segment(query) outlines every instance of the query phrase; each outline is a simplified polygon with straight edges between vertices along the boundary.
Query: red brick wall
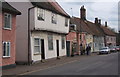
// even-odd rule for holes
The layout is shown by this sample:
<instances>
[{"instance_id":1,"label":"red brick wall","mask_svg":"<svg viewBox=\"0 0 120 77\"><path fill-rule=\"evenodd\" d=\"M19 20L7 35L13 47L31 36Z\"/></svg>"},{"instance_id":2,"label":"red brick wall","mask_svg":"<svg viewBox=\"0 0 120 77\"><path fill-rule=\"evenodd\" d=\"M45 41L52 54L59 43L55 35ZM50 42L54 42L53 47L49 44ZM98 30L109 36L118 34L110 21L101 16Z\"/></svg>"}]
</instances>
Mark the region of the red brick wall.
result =
<instances>
[{"instance_id":1,"label":"red brick wall","mask_svg":"<svg viewBox=\"0 0 120 77\"><path fill-rule=\"evenodd\" d=\"M2 64L3 66L6 65L14 64L15 63L15 59L16 45L16 15L12 15L12 29L11 30L7 30L3 29L2 32L2 41L7 41L11 42L11 47L10 58L3 58L2 60ZM3 15L3 20L4 20L4 13ZM4 25L4 21L3 21L3 25Z\"/></svg>"},{"instance_id":2,"label":"red brick wall","mask_svg":"<svg viewBox=\"0 0 120 77\"><path fill-rule=\"evenodd\" d=\"M1 17L2 19L2 14L0 12L0 66L2 66L2 20Z\"/></svg>"}]
</instances>

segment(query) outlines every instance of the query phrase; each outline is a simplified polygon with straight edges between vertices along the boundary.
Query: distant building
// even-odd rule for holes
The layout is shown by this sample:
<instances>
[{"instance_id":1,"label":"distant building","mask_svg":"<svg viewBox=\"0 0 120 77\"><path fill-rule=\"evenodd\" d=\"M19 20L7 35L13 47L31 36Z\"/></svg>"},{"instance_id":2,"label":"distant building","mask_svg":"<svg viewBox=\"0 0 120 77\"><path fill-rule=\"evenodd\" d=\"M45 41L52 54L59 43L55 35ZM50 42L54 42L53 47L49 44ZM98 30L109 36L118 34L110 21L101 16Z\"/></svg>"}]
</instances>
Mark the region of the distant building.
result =
<instances>
[{"instance_id":1,"label":"distant building","mask_svg":"<svg viewBox=\"0 0 120 77\"><path fill-rule=\"evenodd\" d=\"M2 23L0 22L1 27L0 28L1 29L2 29L0 33L3 33L1 34L0 35L0 42L3 42L1 43L0 44L3 44L1 45L3 46L0 45L1 49L0 47L0 53L2 57L0 57L2 61L1 60L2 64L0 64L0 66L3 66L3 68L7 68L15 66L16 52L16 28L17 30L16 23L16 15L21 15L21 13L13 7L6 2L2 2L2 12L0 12L0 18L2 18Z\"/></svg>"},{"instance_id":2,"label":"distant building","mask_svg":"<svg viewBox=\"0 0 120 77\"><path fill-rule=\"evenodd\" d=\"M105 26L101 26L101 29L102 27L104 34L105 32L105 46L110 46L108 47L115 46L116 46L116 36L115 32L114 32L111 30L109 28L107 24L107 22L105 22Z\"/></svg>"},{"instance_id":3,"label":"distant building","mask_svg":"<svg viewBox=\"0 0 120 77\"><path fill-rule=\"evenodd\" d=\"M31 63L47 59L63 56L66 56L66 37L65 39L67 32L68 34L69 28L69 21L70 17L60 6L57 2L33 2L27 1L29 2L19 2L11 3L11 5L12 5L18 9L22 12L22 15L17 18L17 22L18 27L17 32L17 51L16 56L17 54L16 61L18 63Z\"/></svg>"}]
</instances>

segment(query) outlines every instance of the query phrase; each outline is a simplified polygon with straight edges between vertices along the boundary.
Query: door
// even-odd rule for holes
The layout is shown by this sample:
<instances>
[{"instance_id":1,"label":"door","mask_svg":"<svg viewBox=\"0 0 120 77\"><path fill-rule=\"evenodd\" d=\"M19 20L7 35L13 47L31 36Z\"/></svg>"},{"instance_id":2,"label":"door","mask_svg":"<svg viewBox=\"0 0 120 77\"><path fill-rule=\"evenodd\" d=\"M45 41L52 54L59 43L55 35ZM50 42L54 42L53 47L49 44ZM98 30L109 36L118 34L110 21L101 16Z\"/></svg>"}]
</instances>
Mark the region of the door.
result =
<instances>
[{"instance_id":1,"label":"door","mask_svg":"<svg viewBox=\"0 0 120 77\"><path fill-rule=\"evenodd\" d=\"M71 56L70 55L70 41L66 41L66 45L67 57Z\"/></svg>"},{"instance_id":2,"label":"door","mask_svg":"<svg viewBox=\"0 0 120 77\"><path fill-rule=\"evenodd\" d=\"M41 58L44 59L45 59L45 54L44 43L44 39L41 39Z\"/></svg>"},{"instance_id":3,"label":"door","mask_svg":"<svg viewBox=\"0 0 120 77\"><path fill-rule=\"evenodd\" d=\"M57 51L57 57L59 57L59 40L56 40L56 45L57 49L56 47Z\"/></svg>"}]
</instances>

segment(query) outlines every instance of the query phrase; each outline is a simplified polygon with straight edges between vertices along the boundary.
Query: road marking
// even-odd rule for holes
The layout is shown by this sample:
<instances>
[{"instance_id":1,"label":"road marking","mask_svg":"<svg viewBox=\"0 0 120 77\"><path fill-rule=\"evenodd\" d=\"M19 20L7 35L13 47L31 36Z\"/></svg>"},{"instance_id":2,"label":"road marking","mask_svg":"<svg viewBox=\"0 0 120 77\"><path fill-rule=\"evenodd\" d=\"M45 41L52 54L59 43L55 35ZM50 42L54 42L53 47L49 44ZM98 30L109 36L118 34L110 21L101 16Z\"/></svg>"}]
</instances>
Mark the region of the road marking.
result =
<instances>
[{"instance_id":1,"label":"road marking","mask_svg":"<svg viewBox=\"0 0 120 77\"><path fill-rule=\"evenodd\" d=\"M48 69L53 68L67 64L75 62L79 60L78 58L78 60L74 60L69 62L57 65L56 65L49 67L41 69L35 70L28 72L20 74L17 75L24 75L28 74L39 71Z\"/></svg>"}]
</instances>

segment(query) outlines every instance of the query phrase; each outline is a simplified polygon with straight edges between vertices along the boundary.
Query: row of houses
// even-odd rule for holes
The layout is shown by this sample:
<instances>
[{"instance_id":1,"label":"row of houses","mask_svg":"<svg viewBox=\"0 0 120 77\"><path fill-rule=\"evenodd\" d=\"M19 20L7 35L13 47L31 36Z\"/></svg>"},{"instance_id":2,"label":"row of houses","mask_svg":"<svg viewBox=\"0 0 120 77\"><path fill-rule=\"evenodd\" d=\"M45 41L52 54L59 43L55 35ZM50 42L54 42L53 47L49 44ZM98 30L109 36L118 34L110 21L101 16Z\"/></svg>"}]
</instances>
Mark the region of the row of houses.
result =
<instances>
[{"instance_id":1,"label":"row of houses","mask_svg":"<svg viewBox=\"0 0 120 77\"><path fill-rule=\"evenodd\" d=\"M95 52L99 51L100 48L103 47L107 46L110 47L116 46L116 36L115 32L111 31L108 25L107 26L107 22L106 21L104 25L102 24L101 23L101 19L95 18L94 22L92 22L88 20L87 21L86 14L86 10L84 6L83 5L80 9L80 18L76 17L72 17L70 20L70 28L69 32L67 36L67 44L68 42L67 47L68 45L67 49L69 53L69 51L72 52L72 48L75 46L76 47L74 53L76 54L80 54L81 45L84 49L85 49L87 45L91 46L91 52ZM69 54L68 54L69 56L71 55Z\"/></svg>"},{"instance_id":2,"label":"row of houses","mask_svg":"<svg viewBox=\"0 0 120 77\"><path fill-rule=\"evenodd\" d=\"M70 54L71 52L72 43L75 41L76 44L78 41L78 45L76 45L76 49L79 45L86 46L87 44L91 45L92 49L92 51L96 51L100 47L108 44L112 42L110 41L105 41L105 36L107 40L108 39L116 37L110 35L106 36L109 31L110 31L108 28L101 25L99 20L99 24L98 21L97 17L94 24L86 19L86 11L84 7L81 7L81 18L73 17L71 18L61 7L57 2L32 2L28 0L25 0L25 2L12 2L6 3L8 2L2 2L2 12L0 12L0 19L2 19L0 25L0 38L1 36L0 40L0 55L1 53L0 61L2 62L0 65L2 67L7 68L10 66L14 67L17 64L32 64L32 63L47 59L54 58L60 58L60 56L65 56ZM74 30L75 28L71 25L76 25L76 30ZM80 51L80 47L77 51L79 53ZM76 35L77 32L77 37Z\"/></svg>"}]
</instances>

